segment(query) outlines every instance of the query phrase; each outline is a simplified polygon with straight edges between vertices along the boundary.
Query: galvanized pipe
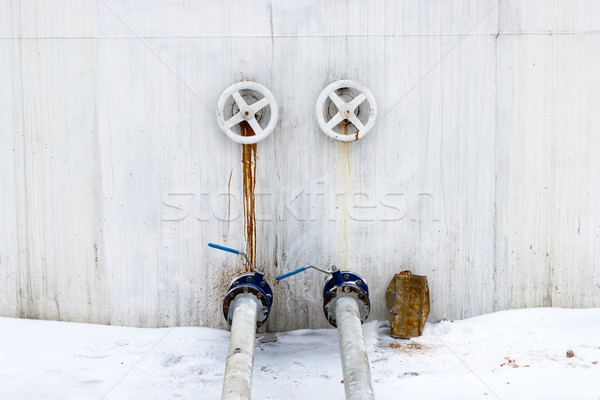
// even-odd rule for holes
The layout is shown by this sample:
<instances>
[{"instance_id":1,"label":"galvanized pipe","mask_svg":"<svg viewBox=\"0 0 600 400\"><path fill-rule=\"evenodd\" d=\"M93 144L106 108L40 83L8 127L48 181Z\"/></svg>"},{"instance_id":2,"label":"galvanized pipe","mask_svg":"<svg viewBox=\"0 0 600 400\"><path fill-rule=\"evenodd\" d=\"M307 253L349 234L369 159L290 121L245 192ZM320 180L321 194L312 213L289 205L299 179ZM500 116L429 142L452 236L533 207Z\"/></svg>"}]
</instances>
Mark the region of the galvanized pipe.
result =
<instances>
[{"instance_id":1,"label":"galvanized pipe","mask_svg":"<svg viewBox=\"0 0 600 400\"><path fill-rule=\"evenodd\" d=\"M257 321L258 308L261 303L253 294L239 294L232 303L233 314L228 352L226 363L221 400L250 400L251 396L251 389L254 355L254 344Z\"/></svg>"},{"instance_id":2,"label":"galvanized pipe","mask_svg":"<svg viewBox=\"0 0 600 400\"><path fill-rule=\"evenodd\" d=\"M358 306L356 300L350 297L341 297L336 301L335 308L337 327L343 372L346 400L374 400L374 395L370 367L367 355Z\"/></svg>"}]
</instances>

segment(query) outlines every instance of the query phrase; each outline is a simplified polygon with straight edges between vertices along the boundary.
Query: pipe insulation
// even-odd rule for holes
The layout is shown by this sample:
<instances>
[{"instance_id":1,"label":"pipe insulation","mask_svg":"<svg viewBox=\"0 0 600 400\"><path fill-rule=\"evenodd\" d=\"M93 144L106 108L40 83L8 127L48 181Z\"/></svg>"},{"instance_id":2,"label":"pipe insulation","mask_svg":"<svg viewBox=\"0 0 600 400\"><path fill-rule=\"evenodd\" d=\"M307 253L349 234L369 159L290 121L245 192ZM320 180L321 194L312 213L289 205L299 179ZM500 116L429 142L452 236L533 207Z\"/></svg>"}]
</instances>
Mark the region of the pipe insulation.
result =
<instances>
[{"instance_id":1,"label":"pipe insulation","mask_svg":"<svg viewBox=\"0 0 600 400\"><path fill-rule=\"evenodd\" d=\"M251 396L251 389L254 355L254 343L257 324L258 307L261 307L260 301L253 294L239 294L232 303L233 310L233 314L228 352L225 369L223 386L221 400L250 400Z\"/></svg>"},{"instance_id":2,"label":"pipe insulation","mask_svg":"<svg viewBox=\"0 0 600 400\"><path fill-rule=\"evenodd\" d=\"M350 297L341 297L336 302L335 309L343 373L346 400L374 400L374 395L371 374L361 323L360 313L356 301Z\"/></svg>"}]
</instances>

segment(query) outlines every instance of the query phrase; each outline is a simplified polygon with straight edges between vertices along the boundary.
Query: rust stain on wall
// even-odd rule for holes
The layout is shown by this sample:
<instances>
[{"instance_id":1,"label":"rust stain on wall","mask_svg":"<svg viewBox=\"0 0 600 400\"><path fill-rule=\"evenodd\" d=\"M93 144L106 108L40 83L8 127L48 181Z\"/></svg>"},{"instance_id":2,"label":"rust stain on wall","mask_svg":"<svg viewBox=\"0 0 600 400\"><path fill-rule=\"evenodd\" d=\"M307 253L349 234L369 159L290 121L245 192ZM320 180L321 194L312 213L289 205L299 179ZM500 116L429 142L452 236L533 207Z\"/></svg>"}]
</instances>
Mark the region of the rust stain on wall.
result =
<instances>
[{"instance_id":1,"label":"rust stain on wall","mask_svg":"<svg viewBox=\"0 0 600 400\"><path fill-rule=\"evenodd\" d=\"M255 194L254 194L256 179L256 154L257 144L248 144L243 146L242 155L243 181L243 195L244 217L246 240L246 252L253 265L256 265L255 256L256 258L256 237L255 214ZM242 136L254 136L255 134L248 122L244 121L240 123Z\"/></svg>"},{"instance_id":2,"label":"rust stain on wall","mask_svg":"<svg viewBox=\"0 0 600 400\"><path fill-rule=\"evenodd\" d=\"M349 246L348 235L348 204L350 200L348 194L351 176L350 149L350 142L341 142L337 144L336 165L336 193L342 193L343 195L341 199L342 203L335 206L339 206L340 212L335 216L342 218L337 222L338 238L338 254L342 255L344 259L337 259L345 266L349 266L349 257L348 250ZM347 126L343 129L347 132Z\"/></svg>"},{"instance_id":3,"label":"rust stain on wall","mask_svg":"<svg viewBox=\"0 0 600 400\"><path fill-rule=\"evenodd\" d=\"M348 168L348 172L349 176L351 172L350 157L349 152L350 148L348 144L346 144L346 157ZM348 135L349 134L348 129L348 124L343 125L344 135ZM358 130L356 134L357 139L355 140L358 140Z\"/></svg>"}]
</instances>

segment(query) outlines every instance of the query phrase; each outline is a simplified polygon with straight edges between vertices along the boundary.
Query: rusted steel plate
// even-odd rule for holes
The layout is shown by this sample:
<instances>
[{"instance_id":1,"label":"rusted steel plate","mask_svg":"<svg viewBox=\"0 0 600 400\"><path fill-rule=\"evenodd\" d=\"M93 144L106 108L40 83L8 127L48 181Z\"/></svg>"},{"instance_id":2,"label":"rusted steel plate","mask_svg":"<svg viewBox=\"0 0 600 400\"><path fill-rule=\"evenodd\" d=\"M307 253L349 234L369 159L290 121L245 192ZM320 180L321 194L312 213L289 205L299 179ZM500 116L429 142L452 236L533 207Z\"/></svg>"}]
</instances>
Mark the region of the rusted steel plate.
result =
<instances>
[{"instance_id":1,"label":"rusted steel plate","mask_svg":"<svg viewBox=\"0 0 600 400\"><path fill-rule=\"evenodd\" d=\"M430 311L429 287L426 276L412 275L411 271L404 271L394 276L386 290L386 302L388 310L392 337L401 338L406 338L421 336Z\"/></svg>"}]
</instances>

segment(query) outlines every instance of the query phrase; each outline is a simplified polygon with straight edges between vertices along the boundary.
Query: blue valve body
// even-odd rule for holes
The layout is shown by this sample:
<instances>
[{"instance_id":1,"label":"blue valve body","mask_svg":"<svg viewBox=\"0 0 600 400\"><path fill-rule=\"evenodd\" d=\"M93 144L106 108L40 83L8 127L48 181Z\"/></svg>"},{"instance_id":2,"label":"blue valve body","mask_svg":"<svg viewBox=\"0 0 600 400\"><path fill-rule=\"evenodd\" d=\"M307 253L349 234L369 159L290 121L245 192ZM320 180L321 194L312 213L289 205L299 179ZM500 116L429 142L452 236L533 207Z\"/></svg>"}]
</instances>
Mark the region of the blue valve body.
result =
<instances>
[{"instance_id":1,"label":"blue valve body","mask_svg":"<svg viewBox=\"0 0 600 400\"><path fill-rule=\"evenodd\" d=\"M353 273L349 271L335 271L332 275L326 282L323 288L323 298L325 299L329 293L333 290L344 285L348 285L352 287L355 287L365 294L366 297L368 297L369 292L367 284L364 281L358 274ZM356 284L360 281L360 285Z\"/></svg>"},{"instance_id":2,"label":"blue valve body","mask_svg":"<svg viewBox=\"0 0 600 400\"><path fill-rule=\"evenodd\" d=\"M258 273L246 273L236 277L229 286L227 294L224 299L223 304L223 311L225 319L231 324L232 313L230 311L230 305L237 295L247 293L251 294L257 297L263 305L262 314L259 315L257 322L257 327L259 327L267 320L273 301L273 292L271 287L262 274Z\"/></svg>"},{"instance_id":3,"label":"blue valve body","mask_svg":"<svg viewBox=\"0 0 600 400\"><path fill-rule=\"evenodd\" d=\"M323 308L325 316L331 325L336 326L335 313L335 303L338 298L343 296L352 297L358 304L361 317L361 322L365 322L370 312L370 303L368 286L362 278L357 274L347 271L336 271L327 280L323 288Z\"/></svg>"}]
</instances>

